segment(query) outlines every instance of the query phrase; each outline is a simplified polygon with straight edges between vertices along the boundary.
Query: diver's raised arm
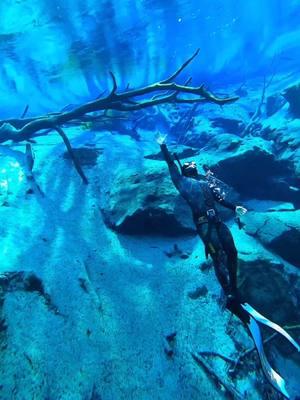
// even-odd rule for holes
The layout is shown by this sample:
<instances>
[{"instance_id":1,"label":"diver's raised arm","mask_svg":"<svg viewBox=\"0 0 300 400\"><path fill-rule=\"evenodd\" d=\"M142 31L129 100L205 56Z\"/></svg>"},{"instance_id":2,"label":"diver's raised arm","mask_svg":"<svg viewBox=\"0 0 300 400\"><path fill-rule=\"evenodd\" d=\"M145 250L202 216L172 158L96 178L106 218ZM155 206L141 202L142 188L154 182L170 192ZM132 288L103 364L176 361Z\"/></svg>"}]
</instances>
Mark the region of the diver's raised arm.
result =
<instances>
[{"instance_id":1,"label":"diver's raised arm","mask_svg":"<svg viewBox=\"0 0 300 400\"><path fill-rule=\"evenodd\" d=\"M161 143L160 146L163 156L169 167L173 165L174 164L177 169L176 163L175 165L174 160L169 151L166 144L165 143Z\"/></svg>"},{"instance_id":2,"label":"diver's raised arm","mask_svg":"<svg viewBox=\"0 0 300 400\"><path fill-rule=\"evenodd\" d=\"M168 165L169 170L172 181L177 189L181 191L182 182L183 178L177 166L174 161L174 160L169 151L165 142L166 136L159 135L157 139L157 143L159 144L164 158Z\"/></svg>"}]
</instances>

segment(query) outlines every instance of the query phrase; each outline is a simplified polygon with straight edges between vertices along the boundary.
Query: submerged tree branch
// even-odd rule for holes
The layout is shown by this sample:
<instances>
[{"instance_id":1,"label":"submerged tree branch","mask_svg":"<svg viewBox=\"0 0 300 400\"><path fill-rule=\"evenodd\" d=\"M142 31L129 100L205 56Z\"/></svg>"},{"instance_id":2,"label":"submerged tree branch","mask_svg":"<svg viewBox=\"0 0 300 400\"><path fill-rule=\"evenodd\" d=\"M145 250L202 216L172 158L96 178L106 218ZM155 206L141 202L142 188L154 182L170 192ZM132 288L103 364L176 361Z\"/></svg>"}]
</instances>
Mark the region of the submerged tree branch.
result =
<instances>
[{"instance_id":1,"label":"submerged tree branch","mask_svg":"<svg viewBox=\"0 0 300 400\"><path fill-rule=\"evenodd\" d=\"M59 127L55 127L55 129L59 134L62 138L66 146L71 159L78 173L82 179L82 181L86 184L88 184L88 180L85 175L81 167L79 162L76 157L74 153L69 140L63 129Z\"/></svg>"},{"instance_id":2,"label":"submerged tree branch","mask_svg":"<svg viewBox=\"0 0 300 400\"><path fill-rule=\"evenodd\" d=\"M225 381L225 379L218 375L214 370L207 362L204 358L201 353L197 352L199 353L191 353L193 358L198 365L201 366L210 377L218 388L223 388L223 389L228 398L229 397L235 400L243 400L243 397L241 393L230 383Z\"/></svg>"},{"instance_id":3,"label":"submerged tree branch","mask_svg":"<svg viewBox=\"0 0 300 400\"><path fill-rule=\"evenodd\" d=\"M160 83L168 83L175 79L182 71L186 66L188 66L198 54L200 50L199 47L194 54L187 60L181 65L181 66L175 73L165 80Z\"/></svg>"},{"instance_id":4,"label":"submerged tree branch","mask_svg":"<svg viewBox=\"0 0 300 400\"><path fill-rule=\"evenodd\" d=\"M0 143L10 140L17 142L28 140L32 137L46 135L51 130L57 130L57 127L83 119L90 113L98 112L104 110L135 111L165 103L202 103L209 102L222 105L236 101L239 97L218 97L210 92L202 85L198 87L192 87L188 86L190 80L183 85L172 82L193 60L197 55L199 51L198 49L177 71L168 78L159 82L137 89L127 90L122 93L117 93L118 88L116 79L112 71L110 74L113 82L113 86L109 94L105 97L93 100L72 109L33 118L12 119L0 121ZM146 99L146 95L165 92L165 94ZM178 96L182 94L189 96L182 98Z\"/></svg>"},{"instance_id":5,"label":"submerged tree branch","mask_svg":"<svg viewBox=\"0 0 300 400\"><path fill-rule=\"evenodd\" d=\"M138 89L129 89L129 84L123 93L118 93L118 87L115 75L111 72L109 72L112 82L112 87L108 95L104 96L104 92L94 100L85 103L79 106L68 105L59 112L53 112L41 116L30 118L25 118L28 110L28 105L25 109L20 118L10 119L0 121L0 144L10 140L16 143L24 141L31 141L38 136L45 136L52 131L57 131L63 139L74 165L83 182L87 185L88 181L74 153L69 140L62 128L70 124L74 125L90 121L92 122L107 118L105 111L110 110L117 110L123 112L134 111L166 103L178 104L213 103L220 105L235 102L239 97L218 97L209 91L202 85L193 87L188 85L192 82L190 77L183 85L173 82L179 75L194 59L199 54L199 49L187 60L171 75L166 79ZM102 114L98 112L103 111L105 112Z\"/></svg>"}]
</instances>

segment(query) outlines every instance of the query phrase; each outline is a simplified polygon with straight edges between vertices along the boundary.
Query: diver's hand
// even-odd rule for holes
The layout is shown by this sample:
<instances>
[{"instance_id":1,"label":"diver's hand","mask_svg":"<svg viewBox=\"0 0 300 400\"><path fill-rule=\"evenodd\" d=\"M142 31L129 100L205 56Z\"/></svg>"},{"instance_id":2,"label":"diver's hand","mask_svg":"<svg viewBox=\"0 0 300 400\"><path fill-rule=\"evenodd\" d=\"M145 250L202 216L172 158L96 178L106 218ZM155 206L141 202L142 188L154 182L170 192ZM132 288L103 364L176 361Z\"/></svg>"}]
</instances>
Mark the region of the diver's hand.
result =
<instances>
[{"instance_id":1,"label":"diver's hand","mask_svg":"<svg viewBox=\"0 0 300 400\"><path fill-rule=\"evenodd\" d=\"M245 214L248 210L245 208L241 206L236 206L235 211L237 215L237 216L241 216Z\"/></svg>"},{"instance_id":2,"label":"diver's hand","mask_svg":"<svg viewBox=\"0 0 300 400\"><path fill-rule=\"evenodd\" d=\"M206 178L208 179L215 174L210 170L207 170L205 173Z\"/></svg>"},{"instance_id":3,"label":"diver's hand","mask_svg":"<svg viewBox=\"0 0 300 400\"><path fill-rule=\"evenodd\" d=\"M167 136L167 134L164 135L160 133L159 132L156 136L156 138L155 138L157 143L160 145L164 144L166 140Z\"/></svg>"}]
</instances>

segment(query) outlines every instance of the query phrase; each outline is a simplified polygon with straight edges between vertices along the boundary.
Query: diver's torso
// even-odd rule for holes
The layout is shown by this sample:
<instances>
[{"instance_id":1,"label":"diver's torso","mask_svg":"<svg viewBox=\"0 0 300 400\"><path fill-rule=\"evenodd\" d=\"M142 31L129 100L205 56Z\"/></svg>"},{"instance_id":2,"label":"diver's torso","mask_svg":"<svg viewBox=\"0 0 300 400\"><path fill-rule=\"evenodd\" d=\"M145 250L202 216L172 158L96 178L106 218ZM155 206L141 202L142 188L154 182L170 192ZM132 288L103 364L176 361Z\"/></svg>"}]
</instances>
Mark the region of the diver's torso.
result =
<instances>
[{"instance_id":1,"label":"diver's torso","mask_svg":"<svg viewBox=\"0 0 300 400\"><path fill-rule=\"evenodd\" d=\"M184 198L188 203L192 210L194 217L198 217L205 214L208 208L211 208L211 205L214 205L214 199L212 194L206 181L202 180L198 180L191 178L184 177L184 178L180 192Z\"/></svg>"}]
</instances>

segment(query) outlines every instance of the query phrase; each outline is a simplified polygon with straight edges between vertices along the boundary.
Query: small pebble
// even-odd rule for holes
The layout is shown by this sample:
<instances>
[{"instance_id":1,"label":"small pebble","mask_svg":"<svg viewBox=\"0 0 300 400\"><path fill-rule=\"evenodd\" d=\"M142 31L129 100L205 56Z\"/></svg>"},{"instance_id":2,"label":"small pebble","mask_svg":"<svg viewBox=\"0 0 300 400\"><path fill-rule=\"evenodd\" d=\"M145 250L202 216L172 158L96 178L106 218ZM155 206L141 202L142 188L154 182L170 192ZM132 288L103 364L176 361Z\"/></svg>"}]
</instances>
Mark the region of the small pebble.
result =
<instances>
[{"instance_id":1,"label":"small pebble","mask_svg":"<svg viewBox=\"0 0 300 400\"><path fill-rule=\"evenodd\" d=\"M198 297L206 296L206 295L208 292L208 290L206 286L204 285L188 292L188 296L192 299L194 300L200 298Z\"/></svg>"}]
</instances>

